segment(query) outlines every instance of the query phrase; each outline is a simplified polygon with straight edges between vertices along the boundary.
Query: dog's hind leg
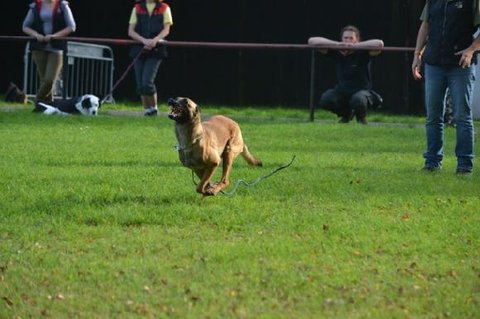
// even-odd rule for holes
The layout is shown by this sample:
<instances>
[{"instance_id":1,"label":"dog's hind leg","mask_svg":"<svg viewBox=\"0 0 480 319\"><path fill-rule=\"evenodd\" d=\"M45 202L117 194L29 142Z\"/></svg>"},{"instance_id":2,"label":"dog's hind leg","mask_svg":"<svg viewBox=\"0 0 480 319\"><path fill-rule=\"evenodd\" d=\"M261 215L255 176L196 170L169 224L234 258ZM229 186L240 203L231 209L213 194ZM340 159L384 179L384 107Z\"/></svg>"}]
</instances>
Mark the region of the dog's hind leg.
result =
<instances>
[{"instance_id":1,"label":"dog's hind leg","mask_svg":"<svg viewBox=\"0 0 480 319\"><path fill-rule=\"evenodd\" d=\"M71 115L62 111L56 107L40 102L39 101L37 108L42 112L47 115L52 115L56 114L63 115ZM40 105L41 107L41 108L39 107Z\"/></svg>"}]
</instances>

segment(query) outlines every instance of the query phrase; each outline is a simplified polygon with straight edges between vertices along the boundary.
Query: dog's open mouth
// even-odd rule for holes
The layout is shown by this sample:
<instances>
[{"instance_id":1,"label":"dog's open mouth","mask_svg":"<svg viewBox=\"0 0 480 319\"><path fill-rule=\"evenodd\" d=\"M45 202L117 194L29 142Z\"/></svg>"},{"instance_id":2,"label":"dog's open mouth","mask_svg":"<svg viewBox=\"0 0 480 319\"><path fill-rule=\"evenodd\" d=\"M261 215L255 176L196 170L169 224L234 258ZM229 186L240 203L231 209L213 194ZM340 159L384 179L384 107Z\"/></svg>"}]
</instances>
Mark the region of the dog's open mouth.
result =
<instances>
[{"instance_id":1,"label":"dog's open mouth","mask_svg":"<svg viewBox=\"0 0 480 319\"><path fill-rule=\"evenodd\" d=\"M170 109L170 111L168 115L169 118L178 122L185 118L187 112L186 107L182 105L183 104L176 100L178 99L169 99L168 101L168 105Z\"/></svg>"},{"instance_id":2,"label":"dog's open mouth","mask_svg":"<svg viewBox=\"0 0 480 319\"><path fill-rule=\"evenodd\" d=\"M169 105L170 109L170 111L168 115L169 118L176 121L180 120L183 116L183 114L181 106L177 105Z\"/></svg>"},{"instance_id":3,"label":"dog's open mouth","mask_svg":"<svg viewBox=\"0 0 480 319\"><path fill-rule=\"evenodd\" d=\"M180 117L182 112L181 113L181 108L177 105L175 105L169 104L170 110L168 117L173 120L174 120Z\"/></svg>"}]
</instances>

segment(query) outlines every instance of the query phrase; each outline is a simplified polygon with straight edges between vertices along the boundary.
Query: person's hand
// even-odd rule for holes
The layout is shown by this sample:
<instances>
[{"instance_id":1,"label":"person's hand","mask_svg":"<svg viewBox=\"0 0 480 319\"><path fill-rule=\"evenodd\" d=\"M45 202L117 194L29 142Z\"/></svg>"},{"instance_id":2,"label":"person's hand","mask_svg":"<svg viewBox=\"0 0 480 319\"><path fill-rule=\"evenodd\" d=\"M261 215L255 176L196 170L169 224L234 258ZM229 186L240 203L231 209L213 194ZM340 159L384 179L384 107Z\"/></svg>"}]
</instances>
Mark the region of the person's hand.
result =
<instances>
[{"instance_id":1,"label":"person's hand","mask_svg":"<svg viewBox=\"0 0 480 319\"><path fill-rule=\"evenodd\" d=\"M457 55L461 55L460 61L459 62L459 66L463 67L461 68L466 68L470 67L474 52L476 51L474 50L469 47L470 48L465 49L454 54Z\"/></svg>"},{"instance_id":2,"label":"person's hand","mask_svg":"<svg viewBox=\"0 0 480 319\"><path fill-rule=\"evenodd\" d=\"M420 70L421 70L421 55L416 53L415 52L414 58L412 64L412 74L415 80L419 80L423 78L422 77Z\"/></svg>"},{"instance_id":3,"label":"person's hand","mask_svg":"<svg viewBox=\"0 0 480 319\"><path fill-rule=\"evenodd\" d=\"M36 35L34 36L37 41L40 42L44 42L45 40L45 36L39 33L36 33L38 34L34 34Z\"/></svg>"},{"instance_id":4,"label":"person's hand","mask_svg":"<svg viewBox=\"0 0 480 319\"><path fill-rule=\"evenodd\" d=\"M144 39L146 38L142 39L142 44L144 45L143 49L145 50L149 50L153 49L151 48L149 39Z\"/></svg>"},{"instance_id":5,"label":"person's hand","mask_svg":"<svg viewBox=\"0 0 480 319\"><path fill-rule=\"evenodd\" d=\"M50 35L46 35L44 38L44 42L50 42L54 37L53 36L49 34Z\"/></svg>"},{"instance_id":6,"label":"person's hand","mask_svg":"<svg viewBox=\"0 0 480 319\"><path fill-rule=\"evenodd\" d=\"M143 45L144 43L144 49L148 50L152 50L156 46L157 42L155 39L144 39Z\"/></svg>"}]
</instances>

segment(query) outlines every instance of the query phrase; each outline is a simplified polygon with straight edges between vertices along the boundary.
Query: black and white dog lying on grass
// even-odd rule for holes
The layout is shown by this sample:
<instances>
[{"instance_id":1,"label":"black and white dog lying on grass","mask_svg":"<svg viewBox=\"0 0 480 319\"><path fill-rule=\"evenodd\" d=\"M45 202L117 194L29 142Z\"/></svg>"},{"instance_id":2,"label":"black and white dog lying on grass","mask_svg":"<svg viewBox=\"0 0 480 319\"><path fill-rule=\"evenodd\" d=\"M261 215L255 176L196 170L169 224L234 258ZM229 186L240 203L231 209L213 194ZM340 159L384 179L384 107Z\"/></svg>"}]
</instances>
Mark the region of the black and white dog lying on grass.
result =
<instances>
[{"instance_id":1,"label":"black and white dog lying on grass","mask_svg":"<svg viewBox=\"0 0 480 319\"><path fill-rule=\"evenodd\" d=\"M100 104L100 100L96 95L87 94L79 97L71 98L72 99L56 100L49 104L41 102L37 102L33 111L34 112L42 113L48 115L52 115L56 114L63 115L69 115L73 114L80 115L97 115Z\"/></svg>"}]
</instances>

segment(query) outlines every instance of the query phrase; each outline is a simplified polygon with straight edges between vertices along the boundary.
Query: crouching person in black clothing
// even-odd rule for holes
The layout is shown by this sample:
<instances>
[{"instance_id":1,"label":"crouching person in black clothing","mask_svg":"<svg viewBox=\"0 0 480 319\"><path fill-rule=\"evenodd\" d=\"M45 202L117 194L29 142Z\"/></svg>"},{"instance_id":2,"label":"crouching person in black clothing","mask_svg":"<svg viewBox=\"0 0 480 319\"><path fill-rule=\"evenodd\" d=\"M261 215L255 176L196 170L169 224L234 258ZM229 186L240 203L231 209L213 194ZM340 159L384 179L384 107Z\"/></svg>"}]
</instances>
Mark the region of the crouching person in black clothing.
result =
<instances>
[{"instance_id":1,"label":"crouching person in black clothing","mask_svg":"<svg viewBox=\"0 0 480 319\"><path fill-rule=\"evenodd\" d=\"M380 95L372 90L370 65L373 58L381 53L381 50L354 50L360 48L382 48L384 45L382 40L376 39L361 41L360 32L358 28L351 25L346 25L341 32L341 41L336 41L321 37L313 37L308 39L308 44L321 46L330 45L341 46L340 50L322 49L320 47L319 51L336 62L337 84L334 88L326 91L322 94L320 102L320 107L333 112L340 117L340 123L348 123L355 115L357 122L363 124L367 124L367 111L368 107L380 107L382 103L382 99Z\"/></svg>"}]
</instances>

